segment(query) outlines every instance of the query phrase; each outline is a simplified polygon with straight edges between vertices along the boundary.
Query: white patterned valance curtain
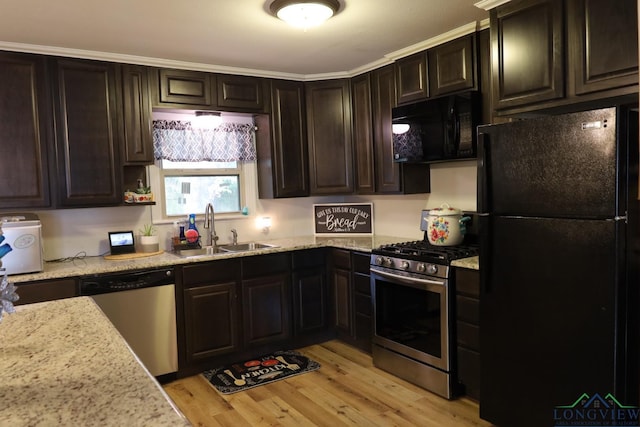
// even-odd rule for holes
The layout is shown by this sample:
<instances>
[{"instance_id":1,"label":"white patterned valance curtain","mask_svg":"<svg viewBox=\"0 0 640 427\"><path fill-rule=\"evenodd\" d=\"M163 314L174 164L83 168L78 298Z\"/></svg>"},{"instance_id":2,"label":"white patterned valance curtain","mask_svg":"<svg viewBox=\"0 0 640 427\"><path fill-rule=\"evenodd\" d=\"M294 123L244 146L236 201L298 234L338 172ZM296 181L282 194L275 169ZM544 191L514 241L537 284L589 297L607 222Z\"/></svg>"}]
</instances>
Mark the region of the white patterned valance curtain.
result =
<instances>
[{"instance_id":1,"label":"white patterned valance curtain","mask_svg":"<svg viewBox=\"0 0 640 427\"><path fill-rule=\"evenodd\" d=\"M256 160L255 138L255 128L253 124L223 123L213 129L194 128L190 122L174 120L153 120L153 134L154 156L156 160L185 161L213 161L220 162L243 161L251 161Z\"/></svg>"}]
</instances>

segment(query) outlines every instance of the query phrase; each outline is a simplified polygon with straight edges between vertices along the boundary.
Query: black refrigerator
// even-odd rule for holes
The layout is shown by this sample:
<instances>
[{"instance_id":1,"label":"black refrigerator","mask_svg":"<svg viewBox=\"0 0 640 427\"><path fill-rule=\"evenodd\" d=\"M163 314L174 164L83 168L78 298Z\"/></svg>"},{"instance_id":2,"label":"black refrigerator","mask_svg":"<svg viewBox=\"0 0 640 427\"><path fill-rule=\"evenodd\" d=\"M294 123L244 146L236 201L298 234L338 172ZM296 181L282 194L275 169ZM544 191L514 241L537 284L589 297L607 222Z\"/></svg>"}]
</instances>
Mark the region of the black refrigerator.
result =
<instances>
[{"instance_id":1,"label":"black refrigerator","mask_svg":"<svg viewBox=\"0 0 640 427\"><path fill-rule=\"evenodd\" d=\"M589 412L589 405L610 410L638 406L638 311L637 238L638 112L621 106L597 110L529 119L478 128L478 206L480 226L480 338L481 382L480 417L502 427L551 426L570 425ZM606 416L617 416L605 411Z\"/></svg>"}]
</instances>

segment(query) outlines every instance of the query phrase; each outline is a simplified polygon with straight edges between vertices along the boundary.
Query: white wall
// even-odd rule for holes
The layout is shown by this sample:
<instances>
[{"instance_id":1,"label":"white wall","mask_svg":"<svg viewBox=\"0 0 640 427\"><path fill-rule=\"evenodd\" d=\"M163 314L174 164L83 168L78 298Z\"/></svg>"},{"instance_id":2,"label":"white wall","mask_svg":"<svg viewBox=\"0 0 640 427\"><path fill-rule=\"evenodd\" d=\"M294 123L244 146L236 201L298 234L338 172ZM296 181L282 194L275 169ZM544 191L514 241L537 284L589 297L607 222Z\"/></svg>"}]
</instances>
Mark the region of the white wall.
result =
<instances>
[{"instance_id":1,"label":"white wall","mask_svg":"<svg viewBox=\"0 0 640 427\"><path fill-rule=\"evenodd\" d=\"M423 238L419 227L421 210L437 207L446 202L452 206L471 211L476 210L476 167L474 162L457 162L431 166L431 194L406 195L330 197L317 197L271 200L257 200L249 216L216 221L216 230L222 244L231 240L230 230L236 227L241 241L313 235L312 205L318 203L356 202L373 202L374 232L379 235L394 236L411 240ZM84 252L88 257L108 253L107 231L134 230L136 235L143 224L152 222L152 212L150 206L124 206L120 207L35 211L42 221L45 256L46 260L75 256ZM161 239L161 247L170 250L169 239L173 232L173 224L158 224L157 228ZM266 234L255 222L261 216L272 217L272 227ZM201 219L197 222L202 233Z\"/></svg>"}]
</instances>

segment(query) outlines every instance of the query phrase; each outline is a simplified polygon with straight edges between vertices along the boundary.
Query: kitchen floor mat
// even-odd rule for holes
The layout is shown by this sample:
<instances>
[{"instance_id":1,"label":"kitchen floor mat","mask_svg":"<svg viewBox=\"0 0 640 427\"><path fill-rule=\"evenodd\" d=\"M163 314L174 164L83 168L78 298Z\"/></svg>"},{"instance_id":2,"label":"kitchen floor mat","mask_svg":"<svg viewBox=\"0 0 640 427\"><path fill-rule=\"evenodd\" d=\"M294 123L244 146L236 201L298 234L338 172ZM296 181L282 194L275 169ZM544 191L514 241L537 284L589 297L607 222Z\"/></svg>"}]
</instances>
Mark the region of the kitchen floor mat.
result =
<instances>
[{"instance_id":1,"label":"kitchen floor mat","mask_svg":"<svg viewBox=\"0 0 640 427\"><path fill-rule=\"evenodd\" d=\"M229 394L255 387L272 382L319 369L321 365L295 351L279 351L271 354L246 360L203 372L204 377L223 394Z\"/></svg>"}]
</instances>

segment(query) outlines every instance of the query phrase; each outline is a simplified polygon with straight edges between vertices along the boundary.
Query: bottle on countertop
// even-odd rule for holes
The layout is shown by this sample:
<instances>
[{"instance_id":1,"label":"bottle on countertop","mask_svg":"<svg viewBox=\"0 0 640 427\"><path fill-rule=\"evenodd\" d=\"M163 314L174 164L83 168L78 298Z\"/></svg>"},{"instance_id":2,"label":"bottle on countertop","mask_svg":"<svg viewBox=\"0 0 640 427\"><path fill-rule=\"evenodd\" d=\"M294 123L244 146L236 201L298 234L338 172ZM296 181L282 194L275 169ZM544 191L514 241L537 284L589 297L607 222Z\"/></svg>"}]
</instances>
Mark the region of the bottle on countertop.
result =
<instances>
[{"instance_id":1,"label":"bottle on countertop","mask_svg":"<svg viewBox=\"0 0 640 427\"><path fill-rule=\"evenodd\" d=\"M188 229L196 230L197 232L196 221L196 215L194 214L189 214L188 219Z\"/></svg>"},{"instance_id":2,"label":"bottle on countertop","mask_svg":"<svg viewBox=\"0 0 640 427\"><path fill-rule=\"evenodd\" d=\"M195 243L198 241L199 237L199 233L196 226L195 215L196 214L189 214L188 221L188 226L186 231L185 232L186 240L190 243Z\"/></svg>"}]
</instances>

